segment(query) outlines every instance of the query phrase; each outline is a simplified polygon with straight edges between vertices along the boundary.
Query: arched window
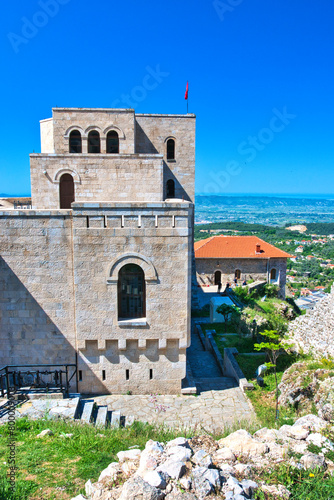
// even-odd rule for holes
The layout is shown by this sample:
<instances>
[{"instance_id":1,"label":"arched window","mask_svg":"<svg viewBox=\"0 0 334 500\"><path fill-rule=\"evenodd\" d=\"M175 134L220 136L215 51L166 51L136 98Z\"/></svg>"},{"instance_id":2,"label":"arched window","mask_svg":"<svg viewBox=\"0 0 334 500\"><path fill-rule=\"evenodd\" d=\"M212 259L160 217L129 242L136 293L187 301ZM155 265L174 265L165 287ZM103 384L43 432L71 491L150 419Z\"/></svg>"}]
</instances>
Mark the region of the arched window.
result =
<instances>
[{"instance_id":1,"label":"arched window","mask_svg":"<svg viewBox=\"0 0 334 500\"><path fill-rule=\"evenodd\" d=\"M275 268L271 269L270 275L270 279L272 280L276 280L277 272Z\"/></svg>"},{"instance_id":2,"label":"arched window","mask_svg":"<svg viewBox=\"0 0 334 500\"><path fill-rule=\"evenodd\" d=\"M119 154L119 137L117 132L113 130L108 132L107 137L107 146L106 150L108 154Z\"/></svg>"},{"instance_id":3,"label":"arched window","mask_svg":"<svg viewBox=\"0 0 334 500\"><path fill-rule=\"evenodd\" d=\"M175 140L173 139L168 139L167 144L167 160L175 160Z\"/></svg>"},{"instance_id":4,"label":"arched window","mask_svg":"<svg viewBox=\"0 0 334 500\"><path fill-rule=\"evenodd\" d=\"M69 140L69 152L72 153L82 153L82 141L80 132L78 130L74 130L70 133Z\"/></svg>"},{"instance_id":5,"label":"arched window","mask_svg":"<svg viewBox=\"0 0 334 500\"><path fill-rule=\"evenodd\" d=\"M217 285L220 283L221 283L221 271L216 271L214 275L214 284Z\"/></svg>"},{"instance_id":6,"label":"arched window","mask_svg":"<svg viewBox=\"0 0 334 500\"><path fill-rule=\"evenodd\" d=\"M145 279L144 272L138 265L132 264L127 264L120 269L118 279L118 320L127 319L134 319L146 317Z\"/></svg>"},{"instance_id":7,"label":"arched window","mask_svg":"<svg viewBox=\"0 0 334 500\"><path fill-rule=\"evenodd\" d=\"M174 180L171 179L167 181L166 188L166 197L167 199L171 198L175 198L175 184Z\"/></svg>"},{"instance_id":8,"label":"arched window","mask_svg":"<svg viewBox=\"0 0 334 500\"><path fill-rule=\"evenodd\" d=\"M88 153L97 154L101 153L100 152L100 135L98 131L92 130L94 131L90 131L88 135Z\"/></svg>"},{"instance_id":9,"label":"arched window","mask_svg":"<svg viewBox=\"0 0 334 500\"><path fill-rule=\"evenodd\" d=\"M73 178L70 174L66 173L61 176L59 186L60 205L60 209L71 209L71 203L75 201L75 197L74 182Z\"/></svg>"},{"instance_id":10,"label":"arched window","mask_svg":"<svg viewBox=\"0 0 334 500\"><path fill-rule=\"evenodd\" d=\"M241 272L238 268L235 272L235 277L236 279L240 279L241 277Z\"/></svg>"}]
</instances>

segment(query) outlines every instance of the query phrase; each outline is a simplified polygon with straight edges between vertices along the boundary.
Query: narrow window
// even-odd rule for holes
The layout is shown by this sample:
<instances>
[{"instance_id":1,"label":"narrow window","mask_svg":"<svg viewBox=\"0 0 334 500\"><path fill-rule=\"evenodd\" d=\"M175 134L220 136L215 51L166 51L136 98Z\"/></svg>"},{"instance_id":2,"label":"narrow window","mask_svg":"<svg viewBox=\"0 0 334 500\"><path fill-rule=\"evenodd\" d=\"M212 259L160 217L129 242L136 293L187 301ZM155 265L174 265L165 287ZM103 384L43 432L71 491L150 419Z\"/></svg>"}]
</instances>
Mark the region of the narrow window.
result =
<instances>
[{"instance_id":1,"label":"narrow window","mask_svg":"<svg viewBox=\"0 0 334 500\"><path fill-rule=\"evenodd\" d=\"M82 381L82 370L79 370L79 377L78 375L79 381Z\"/></svg>"},{"instance_id":2,"label":"narrow window","mask_svg":"<svg viewBox=\"0 0 334 500\"><path fill-rule=\"evenodd\" d=\"M86 216L86 227L89 228L90 227L89 220L89 216Z\"/></svg>"},{"instance_id":3,"label":"narrow window","mask_svg":"<svg viewBox=\"0 0 334 500\"><path fill-rule=\"evenodd\" d=\"M102 380L104 381L106 378L105 370L102 370Z\"/></svg>"},{"instance_id":4,"label":"narrow window","mask_svg":"<svg viewBox=\"0 0 334 500\"><path fill-rule=\"evenodd\" d=\"M216 271L214 275L214 279L215 285L219 285L217 284L221 283L221 271Z\"/></svg>"},{"instance_id":5,"label":"narrow window","mask_svg":"<svg viewBox=\"0 0 334 500\"><path fill-rule=\"evenodd\" d=\"M109 131L107 135L107 146L106 150L108 154L119 154L119 139L118 135L116 131Z\"/></svg>"},{"instance_id":6,"label":"narrow window","mask_svg":"<svg viewBox=\"0 0 334 500\"><path fill-rule=\"evenodd\" d=\"M60 209L71 209L71 203L75 201L75 197L74 184L73 177L69 174L66 173L61 176L60 181L59 187L60 205Z\"/></svg>"},{"instance_id":7,"label":"narrow window","mask_svg":"<svg viewBox=\"0 0 334 500\"><path fill-rule=\"evenodd\" d=\"M271 269L270 278L272 280L276 280L276 276L277 274L276 269Z\"/></svg>"},{"instance_id":8,"label":"narrow window","mask_svg":"<svg viewBox=\"0 0 334 500\"><path fill-rule=\"evenodd\" d=\"M174 180L171 179L167 181L166 188L166 199L175 198L175 184Z\"/></svg>"},{"instance_id":9,"label":"narrow window","mask_svg":"<svg viewBox=\"0 0 334 500\"><path fill-rule=\"evenodd\" d=\"M145 285L144 272L138 265L132 264L124 265L119 272L118 283L118 314L119 320L124 319L133 319L145 317L146 312L145 301Z\"/></svg>"},{"instance_id":10,"label":"narrow window","mask_svg":"<svg viewBox=\"0 0 334 500\"><path fill-rule=\"evenodd\" d=\"M173 139L168 139L167 144L167 160L175 160L175 140Z\"/></svg>"},{"instance_id":11,"label":"narrow window","mask_svg":"<svg viewBox=\"0 0 334 500\"><path fill-rule=\"evenodd\" d=\"M89 132L88 137L88 153L97 154L101 153L100 152L100 137L99 132L92 130L94 131Z\"/></svg>"},{"instance_id":12,"label":"narrow window","mask_svg":"<svg viewBox=\"0 0 334 500\"><path fill-rule=\"evenodd\" d=\"M154 379L153 378L153 369L150 369L149 373L150 371L149 376L150 380Z\"/></svg>"},{"instance_id":13,"label":"narrow window","mask_svg":"<svg viewBox=\"0 0 334 500\"><path fill-rule=\"evenodd\" d=\"M74 130L70 133L69 142L69 152L72 153L82 153L82 140L80 132L78 130Z\"/></svg>"},{"instance_id":14,"label":"narrow window","mask_svg":"<svg viewBox=\"0 0 334 500\"><path fill-rule=\"evenodd\" d=\"M235 272L235 277L236 279L240 279L241 277L241 270L237 269Z\"/></svg>"},{"instance_id":15,"label":"narrow window","mask_svg":"<svg viewBox=\"0 0 334 500\"><path fill-rule=\"evenodd\" d=\"M126 369L126 380L129 380L129 369Z\"/></svg>"}]
</instances>

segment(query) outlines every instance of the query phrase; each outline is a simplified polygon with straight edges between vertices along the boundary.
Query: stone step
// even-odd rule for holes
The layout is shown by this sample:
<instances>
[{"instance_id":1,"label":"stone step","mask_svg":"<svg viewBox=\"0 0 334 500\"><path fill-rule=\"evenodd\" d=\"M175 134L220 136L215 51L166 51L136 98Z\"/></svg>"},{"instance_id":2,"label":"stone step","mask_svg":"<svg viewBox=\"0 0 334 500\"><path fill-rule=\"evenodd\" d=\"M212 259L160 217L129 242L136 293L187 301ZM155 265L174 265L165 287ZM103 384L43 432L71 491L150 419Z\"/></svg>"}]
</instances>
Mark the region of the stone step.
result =
<instances>
[{"instance_id":1,"label":"stone step","mask_svg":"<svg viewBox=\"0 0 334 500\"><path fill-rule=\"evenodd\" d=\"M111 427L115 428L115 429L120 427L121 413L120 411L112 411L111 420L111 424L110 422Z\"/></svg>"},{"instance_id":2,"label":"stone step","mask_svg":"<svg viewBox=\"0 0 334 500\"><path fill-rule=\"evenodd\" d=\"M225 377L221 377L205 378L195 378L195 381L198 392L201 392L213 390L223 390L237 387L238 385L235 379L229 377Z\"/></svg>"},{"instance_id":3,"label":"stone step","mask_svg":"<svg viewBox=\"0 0 334 500\"><path fill-rule=\"evenodd\" d=\"M83 411L81 417L81 422L85 423L89 423L91 422L94 404L94 402L86 402L84 405Z\"/></svg>"},{"instance_id":4,"label":"stone step","mask_svg":"<svg viewBox=\"0 0 334 500\"><path fill-rule=\"evenodd\" d=\"M97 417L96 415L95 426L98 427L105 427L107 423L107 419L108 407L106 406L100 406L99 408L98 406Z\"/></svg>"}]
</instances>

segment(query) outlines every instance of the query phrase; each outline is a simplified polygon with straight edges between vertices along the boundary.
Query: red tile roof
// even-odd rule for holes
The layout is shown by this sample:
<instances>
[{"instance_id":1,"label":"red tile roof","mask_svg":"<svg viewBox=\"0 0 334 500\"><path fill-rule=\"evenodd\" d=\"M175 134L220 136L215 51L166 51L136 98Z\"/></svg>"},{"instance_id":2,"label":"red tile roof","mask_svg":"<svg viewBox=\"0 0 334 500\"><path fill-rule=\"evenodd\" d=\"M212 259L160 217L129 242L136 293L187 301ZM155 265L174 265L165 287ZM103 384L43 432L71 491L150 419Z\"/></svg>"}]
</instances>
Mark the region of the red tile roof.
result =
<instances>
[{"instance_id":1,"label":"red tile roof","mask_svg":"<svg viewBox=\"0 0 334 500\"><path fill-rule=\"evenodd\" d=\"M292 256L255 236L214 236L195 243L195 258L261 258L287 258ZM256 246L260 244L260 253L256 252Z\"/></svg>"}]
</instances>

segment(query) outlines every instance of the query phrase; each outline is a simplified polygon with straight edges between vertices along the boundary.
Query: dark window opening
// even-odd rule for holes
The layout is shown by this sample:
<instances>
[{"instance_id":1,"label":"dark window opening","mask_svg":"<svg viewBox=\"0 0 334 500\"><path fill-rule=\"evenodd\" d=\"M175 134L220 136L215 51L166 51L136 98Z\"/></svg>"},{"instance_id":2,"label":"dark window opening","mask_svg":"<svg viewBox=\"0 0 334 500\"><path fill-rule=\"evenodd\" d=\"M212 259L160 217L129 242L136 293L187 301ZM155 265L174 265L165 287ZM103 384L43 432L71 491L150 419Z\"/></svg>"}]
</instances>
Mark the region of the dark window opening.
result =
<instances>
[{"instance_id":1,"label":"dark window opening","mask_svg":"<svg viewBox=\"0 0 334 500\"><path fill-rule=\"evenodd\" d=\"M89 216L86 216L86 225L88 229L90 227L89 220Z\"/></svg>"},{"instance_id":2,"label":"dark window opening","mask_svg":"<svg viewBox=\"0 0 334 500\"><path fill-rule=\"evenodd\" d=\"M166 190L166 197L167 199L171 198L175 198L175 184L174 180L170 179L171 180L168 180L166 185L167 189Z\"/></svg>"},{"instance_id":3,"label":"dark window opening","mask_svg":"<svg viewBox=\"0 0 334 500\"><path fill-rule=\"evenodd\" d=\"M129 380L129 371L130 370L126 369L126 380Z\"/></svg>"},{"instance_id":4,"label":"dark window opening","mask_svg":"<svg viewBox=\"0 0 334 500\"><path fill-rule=\"evenodd\" d=\"M102 380L104 381L106 378L105 370L102 370Z\"/></svg>"},{"instance_id":5,"label":"dark window opening","mask_svg":"<svg viewBox=\"0 0 334 500\"><path fill-rule=\"evenodd\" d=\"M241 272L238 268L235 272L235 278L240 279L241 277Z\"/></svg>"},{"instance_id":6,"label":"dark window opening","mask_svg":"<svg viewBox=\"0 0 334 500\"><path fill-rule=\"evenodd\" d=\"M173 139L168 139L167 144L167 160L175 160L175 140Z\"/></svg>"},{"instance_id":7,"label":"dark window opening","mask_svg":"<svg viewBox=\"0 0 334 500\"><path fill-rule=\"evenodd\" d=\"M150 369L150 372L149 377L151 381L153 378L153 369Z\"/></svg>"},{"instance_id":8,"label":"dark window opening","mask_svg":"<svg viewBox=\"0 0 334 500\"><path fill-rule=\"evenodd\" d=\"M80 132L78 130L74 130L70 133L69 142L69 152L72 153L82 153L82 140Z\"/></svg>"},{"instance_id":9,"label":"dark window opening","mask_svg":"<svg viewBox=\"0 0 334 500\"><path fill-rule=\"evenodd\" d=\"M100 137L99 132L95 131L91 131L88 135L88 153L95 154L99 154L100 152Z\"/></svg>"},{"instance_id":10,"label":"dark window opening","mask_svg":"<svg viewBox=\"0 0 334 500\"><path fill-rule=\"evenodd\" d=\"M145 279L143 270L138 265L132 264L124 265L119 272L118 283L118 315L119 319L133 319L145 317L146 313L145 306Z\"/></svg>"},{"instance_id":11,"label":"dark window opening","mask_svg":"<svg viewBox=\"0 0 334 500\"><path fill-rule=\"evenodd\" d=\"M214 275L214 281L215 285L219 285L217 284L221 283L221 271L216 271Z\"/></svg>"},{"instance_id":12,"label":"dark window opening","mask_svg":"<svg viewBox=\"0 0 334 500\"><path fill-rule=\"evenodd\" d=\"M277 274L276 269L272 269L270 275L271 280L276 280L276 276Z\"/></svg>"},{"instance_id":13,"label":"dark window opening","mask_svg":"<svg viewBox=\"0 0 334 500\"><path fill-rule=\"evenodd\" d=\"M82 370L79 370L79 374L78 377L79 381L82 381Z\"/></svg>"},{"instance_id":14,"label":"dark window opening","mask_svg":"<svg viewBox=\"0 0 334 500\"><path fill-rule=\"evenodd\" d=\"M59 197L60 195L60 208L63 209L71 209L71 203L75 201L74 181L72 176L69 174L63 174L60 179L60 186L59 188L60 192Z\"/></svg>"},{"instance_id":15,"label":"dark window opening","mask_svg":"<svg viewBox=\"0 0 334 500\"><path fill-rule=\"evenodd\" d=\"M116 131L109 131L107 135L107 146L106 150L108 154L119 154L119 139L118 135Z\"/></svg>"}]
</instances>

